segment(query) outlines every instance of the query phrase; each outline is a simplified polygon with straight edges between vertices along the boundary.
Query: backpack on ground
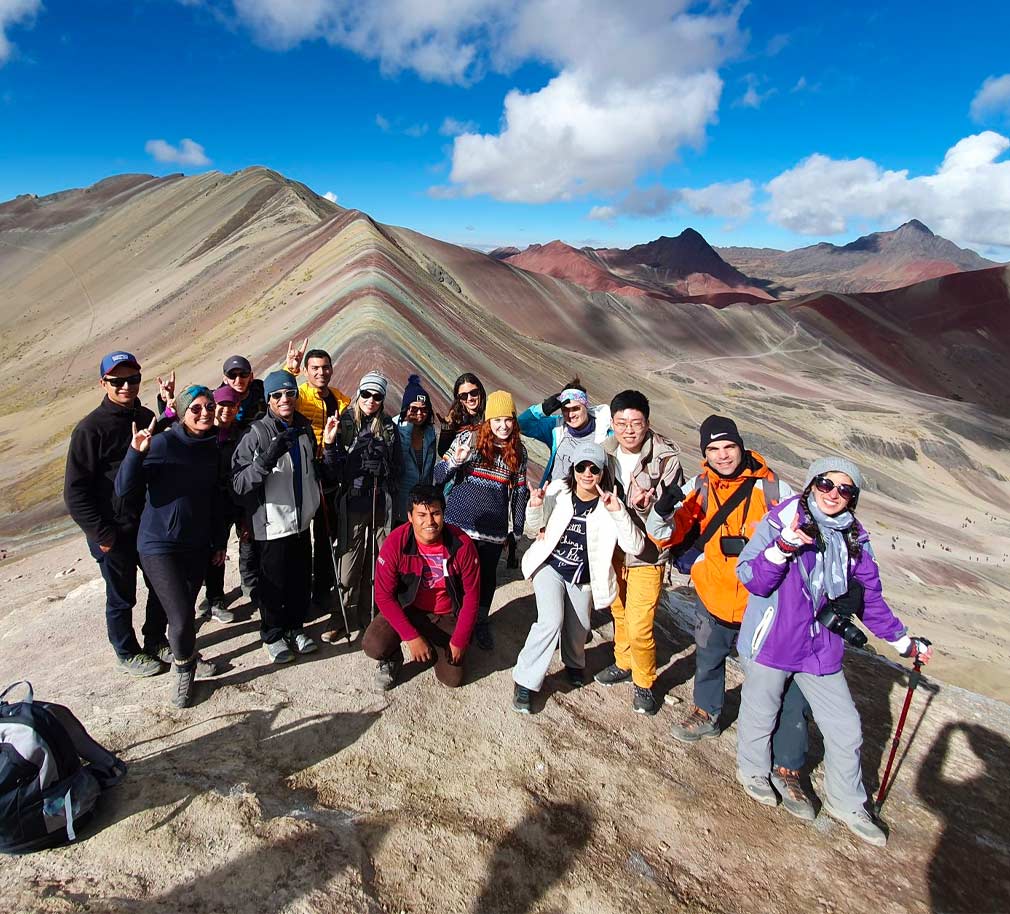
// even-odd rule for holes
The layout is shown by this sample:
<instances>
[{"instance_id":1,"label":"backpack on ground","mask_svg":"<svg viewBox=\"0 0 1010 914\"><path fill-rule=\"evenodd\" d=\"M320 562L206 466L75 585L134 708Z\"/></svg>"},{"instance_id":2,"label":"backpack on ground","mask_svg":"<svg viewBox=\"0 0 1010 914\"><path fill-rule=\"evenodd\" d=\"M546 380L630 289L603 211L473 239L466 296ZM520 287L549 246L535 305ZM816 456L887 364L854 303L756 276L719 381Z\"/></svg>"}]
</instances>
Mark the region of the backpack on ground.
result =
<instances>
[{"instance_id":1,"label":"backpack on ground","mask_svg":"<svg viewBox=\"0 0 1010 914\"><path fill-rule=\"evenodd\" d=\"M83 726L67 708L54 703L35 701L31 684L26 681L12 684L0 694L0 853L23 853L75 841L77 827L94 809L101 791L120 782L126 774L127 765L91 738ZM20 685L27 686L27 697L22 701L8 702L5 697Z\"/></svg>"}]
</instances>

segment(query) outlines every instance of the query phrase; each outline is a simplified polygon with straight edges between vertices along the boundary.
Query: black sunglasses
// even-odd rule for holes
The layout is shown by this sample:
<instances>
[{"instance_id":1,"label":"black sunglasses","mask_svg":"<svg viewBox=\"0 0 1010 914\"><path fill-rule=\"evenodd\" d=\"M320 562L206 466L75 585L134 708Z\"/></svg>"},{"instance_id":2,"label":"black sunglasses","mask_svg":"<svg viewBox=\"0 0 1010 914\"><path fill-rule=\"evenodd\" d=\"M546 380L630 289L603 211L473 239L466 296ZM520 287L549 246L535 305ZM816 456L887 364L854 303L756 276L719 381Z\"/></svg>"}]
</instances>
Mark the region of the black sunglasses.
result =
<instances>
[{"instance_id":1,"label":"black sunglasses","mask_svg":"<svg viewBox=\"0 0 1010 914\"><path fill-rule=\"evenodd\" d=\"M381 393L373 391L367 391L361 390L359 393L359 398L365 400L371 400L378 403L383 403L385 395Z\"/></svg>"},{"instance_id":2,"label":"black sunglasses","mask_svg":"<svg viewBox=\"0 0 1010 914\"><path fill-rule=\"evenodd\" d=\"M240 378L247 378L251 376L251 372L238 369L233 369L227 373L227 377L232 380Z\"/></svg>"},{"instance_id":3,"label":"black sunglasses","mask_svg":"<svg viewBox=\"0 0 1010 914\"><path fill-rule=\"evenodd\" d=\"M580 463L576 464L574 468L577 473L584 473L588 471L595 475L602 475L602 469L594 463L590 461L581 461Z\"/></svg>"},{"instance_id":4,"label":"black sunglasses","mask_svg":"<svg viewBox=\"0 0 1010 914\"><path fill-rule=\"evenodd\" d=\"M457 393L457 399L461 401L470 400L480 400L480 392L477 388L466 391L461 391Z\"/></svg>"},{"instance_id":5,"label":"black sunglasses","mask_svg":"<svg viewBox=\"0 0 1010 914\"><path fill-rule=\"evenodd\" d=\"M298 396L298 391L287 389L282 390L276 391L270 394L270 399L276 401L283 399L296 399Z\"/></svg>"},{"instance_id":6,"label":"black sunglasses","mask_svg":"<svg viewBox=\"0 0 1010 914\"><path fill-rule=\"evenodd\" d=\"M103 381L118 390L125 385L133 386L137 386L141 383L142 377L140 373L124 377L110 377L106 376L102 378Z\"/></svg>"},{"instance_id":7,"label":"black sunglasses","mask_svg":"<svg viewBox=\"0 0 1010 914\"><path fill-rule=\"evenodd\" d=\"M813 481L813 486L823 494L827 494L837 489L839 495L848 500L852 500L858 496L860 490L856 485L844 483L837 484L829 478L824 476L816 476Z\"/></svg>"}]
</instances>

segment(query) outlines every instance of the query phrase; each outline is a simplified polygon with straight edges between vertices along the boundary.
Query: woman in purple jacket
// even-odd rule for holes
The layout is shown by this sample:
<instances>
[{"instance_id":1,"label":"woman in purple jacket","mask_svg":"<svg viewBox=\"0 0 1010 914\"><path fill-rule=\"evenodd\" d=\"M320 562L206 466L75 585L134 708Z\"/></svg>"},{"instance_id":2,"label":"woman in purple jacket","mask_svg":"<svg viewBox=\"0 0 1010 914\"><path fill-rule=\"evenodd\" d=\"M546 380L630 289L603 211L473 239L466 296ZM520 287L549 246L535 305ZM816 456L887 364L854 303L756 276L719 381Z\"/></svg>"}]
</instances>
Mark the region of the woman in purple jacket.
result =
<instances>
[{"instance_id":1,"label":"woman in purple jacket","mask_svg":"<svg viewBox=\"0 0 1010 914\"><path fill-rule=\"evenodd\" d=\"M887 836L868 813L860 763L861 725L842 670L844 642L865 643L865 636L851 624L851 615L856 615L874 635L889 642L901 656L928 661L933 650L926 639L911 638L882 596L879 572L866 531L854 516L862 479L859 469L847 459L833 457L817 460L809 467L803 494L784 501L767 514L738 559L737 575L751 594L737 643L746 671L738 722L737 778L750 797L766 805L776 805L777 799L768 778L771 766L770 741L790 677L806 696L824 740L825 789L824 810L868 843L883 847Z\"/></svg>"}]
</instances>

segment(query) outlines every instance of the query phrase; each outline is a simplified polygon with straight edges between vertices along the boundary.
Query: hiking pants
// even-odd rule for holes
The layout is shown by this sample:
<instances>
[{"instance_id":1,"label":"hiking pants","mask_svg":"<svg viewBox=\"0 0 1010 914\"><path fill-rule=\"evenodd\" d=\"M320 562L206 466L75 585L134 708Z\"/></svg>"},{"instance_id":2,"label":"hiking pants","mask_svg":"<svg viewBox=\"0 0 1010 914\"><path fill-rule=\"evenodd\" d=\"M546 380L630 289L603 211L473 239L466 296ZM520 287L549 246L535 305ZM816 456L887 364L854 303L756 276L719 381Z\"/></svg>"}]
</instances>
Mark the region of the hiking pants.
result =
<instances>
[{"instance_id":1,"label":"hiking pants","mask_svg":"<svg viewBox=\"0 0 1010 914\"><path fill-rule=\"evenodd\" d=\"M513 678L516 683L534 691L539 691L560 640L562 661L566 667L585 669L585 642L590 623L592 596L590 584L577 585L568 582L552 567L545 563L531 576L536 598L537 618L530 631L513 671Z\"/></svg>"},{"instance_id":2,"label":"hiking pants","mask_svg":"<svg viewBox=\"0 0 1010 914\"><path fill-rule=\"evenodd\" d=\"M256 556L256 544L254 540L242 541L240 536L239 543L239 567L241 583L250 595L254 595L257 587ZM218 566L211 564L209 558L205 575L205 595L208 603L224 602L224 592L225 564Z\"/></svg>"},{"instance_id":3,"label":"hiking pants","mask_svg":"<svg viewBox=\"0 0 1010 914\"><path fill-rule=\"evenodd\" d=\"M136 548L136 531L120 531L112 548L108 553L102 553L97 544L88 539L88 548L98 565L106 586L106 618L108 638L119 658L125 659L142 652L133 627L132 610L136 603L137 572L141 563ZM144 572L143 576L148 591L142 635L145 652L155 651L166 641L167 618L157 595Z\"/></svg>"},{"instance_id":4,"label":"hiking pants","mask_svg":"<svg viewBox=\"0 0 1010 914\"><path fill-rule=\"evenodd\" d=\"M374 562L385 539L383 500L380 499L373 547L370 534L371 513L347 512L347 540L344 545L345 551L340 558L340 581L348 623L354 631L363 631L370 623L373 611L372 602L372 579ZM338 629L343 628L343 618L338 613L333 616L333 625Z\"/></svg>"},{"instance_id":5,"label":"hiking pants","mask_svg":"<svg viewBox=\"0 0 1010 914\"><path fill-rule=\"evenodd\" d=\"M180 663L190 660L196 652L195 606L208 561L208 550L188 550L174 553L141 556L141 562L149 580L160 600L168 620L168 642L175 660Z\"/></svg>"},{"instance_id":6,"label":"hiking pants","mask_svg":"<svg viewBox=\"0 0 1010 914\"><path fill-rule=\"evenodd\" d=\"M860 753L862 741L860 720L842 671L826 675L782 671L751 660L747 667L737 728L737 764L741 775L767 777L771 769L770 737L778 719L787 681L791 676L809 703L824 741L825 792L833 807L844 814L864 808L866 795L862 780Z\"/></svg>"},{"instance_id":7,"label":"hiking pants","mask_svg":"<svg viewBox=\"0 0 1010 914\"><path fill-rule=\"evenodd\" d=\"M266 644L271 644L282 638L286 632L296 632L302 629L308 612L311 583L311 536L307 530L279 539L258 541L259 565L258 597L261 621L261 639Z\"/></svg>"},{"instance_id":8,"label":"hiking pants","mask_svg":"<svg viewBox=\"0 0 1010 914\"><path fill-rule=\"evenodd\" d=\"M478 612L476 621L476 625L487 625L492 604L497 585L497 571L504 545L486 541L474 539L474 544L477 550L480 568L480 591Z\"/></svg>"},{"instance_id":9,"label":"hiking pants","mask_svg":"<svg viewBox=\"0 0 1010 914\"><path fill-rule=\"evenodd\" d=\"M626 567L619 552L614 564L618 582L618 595L611 607L614 624L614 646L615 664L622 669L631 671L634 684L643 688L651 688L656 679L656 649L653 630L655 614L661 592L664 567L653 565Z\"/></svg>"},{"instance_id":10,"label":"hiking pants","mask_svg":"<svg viewBox=\"0 0 1010 914\"><path fill-rule=\"evenodd\" d=\"M436 678L445 686L455 688L462 684L464 676L463 660L453 665L449 645L456 622L456 614L451 612L442 614L427 613L410 606L405 611L408 621L431 646L435 655L434 667ZM373 660L386 661L402 655L400 635L380 613L369 625L363 637L362 644L363 652Z\"/></svg>"}]
</instances>

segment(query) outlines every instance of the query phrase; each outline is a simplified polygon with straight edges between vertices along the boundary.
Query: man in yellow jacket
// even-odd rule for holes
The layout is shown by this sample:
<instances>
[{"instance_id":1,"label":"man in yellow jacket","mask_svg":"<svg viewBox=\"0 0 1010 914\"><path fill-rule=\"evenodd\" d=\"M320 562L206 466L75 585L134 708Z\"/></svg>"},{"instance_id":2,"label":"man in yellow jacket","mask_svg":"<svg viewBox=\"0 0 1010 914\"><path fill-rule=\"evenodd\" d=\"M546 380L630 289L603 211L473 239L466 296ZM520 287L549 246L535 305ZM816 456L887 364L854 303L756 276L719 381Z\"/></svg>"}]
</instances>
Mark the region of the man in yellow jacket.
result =
<instances>
[{"instance_id":1,"label":"man in yellow jacket","mask_svg":"<svg viewBox=\"0 0 1010 914\"><path fill-rule=\"evenodd\" d=\"M349 398L338 389L329 385L334 371L329 353L321 349L306 350L308 343L307 337L300 347L289 341L284 370L297 377L301 372L303 356L306 379L299 386L296 408L312 425L318 449L322 448L323 432L327 418L332 415L340 415L349 403ZM313 570L312 605L316 612L330 609L331 594L335 583L333 571L332 543L327 533L327 526L332 536L337 530L335 501L332 490L323 492L324 497L313 519Z\"/></svg>"}]
</instances>

